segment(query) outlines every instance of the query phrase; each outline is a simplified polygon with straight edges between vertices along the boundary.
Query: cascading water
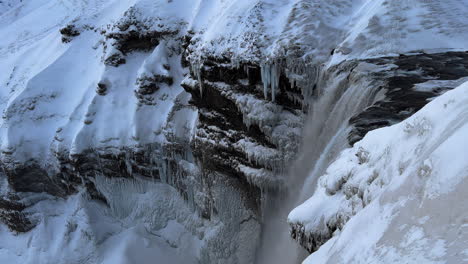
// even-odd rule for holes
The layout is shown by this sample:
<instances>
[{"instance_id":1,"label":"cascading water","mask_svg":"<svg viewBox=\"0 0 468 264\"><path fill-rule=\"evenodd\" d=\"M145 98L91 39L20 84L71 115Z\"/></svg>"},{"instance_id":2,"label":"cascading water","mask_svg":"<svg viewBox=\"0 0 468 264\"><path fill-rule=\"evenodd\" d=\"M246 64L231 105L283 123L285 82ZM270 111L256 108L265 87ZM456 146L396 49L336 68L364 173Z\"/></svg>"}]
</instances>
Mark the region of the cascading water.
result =
<instances>
[{"instance_id":1,"label":"cascading water","mask_svg":"<svg viewBox=\"0 0 468 264\"><path fill-rule=\"evenodd\" d=\"M335 159L340 151L349 146L347 136L350 128L348 120L373 102L380 87L368 79L366 69L355 62L345 62L336 66L322 70L316 82L308 84L315 89L314 96L308 99L309 111L307 122L304 127L302 149L296 161L291 167L288 179L288 185L289 189L287 197L276 197L266 205L265 220L262 241L257 259L259 263L293 263L300 262L307 256L307 252L296 244L290 237L287 216L290 211L313 194L318 177L323 174L328 165Z\"/></svg>"}]
</instances>

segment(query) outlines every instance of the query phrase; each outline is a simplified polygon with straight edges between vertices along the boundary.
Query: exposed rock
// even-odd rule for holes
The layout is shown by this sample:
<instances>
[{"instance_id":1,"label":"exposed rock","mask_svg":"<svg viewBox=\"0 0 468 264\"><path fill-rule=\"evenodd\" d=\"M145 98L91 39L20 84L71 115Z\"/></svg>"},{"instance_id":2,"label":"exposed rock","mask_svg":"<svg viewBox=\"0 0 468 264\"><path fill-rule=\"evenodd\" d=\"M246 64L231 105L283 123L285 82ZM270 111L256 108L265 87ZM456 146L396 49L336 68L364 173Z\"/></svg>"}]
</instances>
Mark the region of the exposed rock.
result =
<instances>
[{"instance_id":1,"label":"exposed rock","mask_svg":"<svg viewBox=\"0 0 468 264\"><path fill-rule=\"evenodd\" d=\"M468 52L446 52L448 53L427 54L403 55L396 57L391 57L371 59L364 61L374 64L383 66L387 65L396 65L395 66L376 73L374 78L385 80L385 84L381 87L385 92L385 98L376 102L365 110L365 111L350 119L350 123L354 129L349 133L348 140L351 145L363 138L367 132L382 127L391 125L399 122L407 118L412 115L424 106L433 98L457 86L441 82L436 83L427 89L416 89L416 85L431 81L455 80L468 76Z\"/></svg>"},{"instance_id":2,"label":"exposed rock","mask_svg":"<svg viewBox=\"0 0 468 264\"><path fill-rule=\"evenodd\" d=\"M145 76L139 77L136 81L137 88L135 91L135 95L141 103L152 105L150 104L154 104L152 98L147 95L151 95L160 89L161 84L165 84L169 86L173 85L173 78L170 76L156 74L152 76Z\"/></svg>"},{"instance_id":3,"label":"exposed rock","mask_svg":"<svg viewBox=\"0 0 468 264\"><path fill-rule=\"evenodd\" d=\"M294 156L295 140L299 141L299 135L295 135L294 117L301 121L304 112L295 109L302 107L293 104L293 109L284 91L291 87L283 75L277 97L281 99L275 104L264 98L260 79L260 66L252 64L242 64L236 67L227 58L207 58L200 68L192 68L192 78L184 81L182 85L192 96L192 104L199 108L199 123L197 128L196 137L193 143L194 155L205 162L204 166L216 171L228 172L243 181L251 182L261 188L281 188L281 180L275 174L281 174L282 170ZM290 144L281 144L281 137L292 132L291 137L288 137ZM273 132L280 127L284 128L286 134L277 134ZM248 112L251 106L257 114L255 119L250 119L253 114ZM283 121L288 121L290 125L283 125ZM298 121L297 126L301 126L302 122ZM244 109L243 104L249 104Z\"/></svg>"},{"instance_id":4,"label":"exposed rock","mask_svg":"<svg viewBox=\"0 0 468 264\"><path fill-rule=\"evenodd\" d=\"M3 169L5 173L8 178L8 182L14 191L23 192L46 192L56 196L63 196L67 194L67 189L66 185L60 183L56 177L52 176L45 170L32 160L23 164L4 164Z\"/></svg>"},{"instance_id":5,"label":"exposed rock","mask_svg":"<svg viewBox=\"0 0 468 264\"><path fill-rule=\"evenodd\" d=\"M106 95L108 88L108 84L107 84L104 82L100 82L97 84L96 93L102 96Z\"/></svg>"},{"instance_id":6,"label":"exposed rock","mask_svg":"<svg viewBox=\"0 0 468 264\"><path fill-rule=\"evenodd\" d=\"M318 250L318 248L332 237L332 233L330 232L324 232L321 234L311 234L305 231L304 225L297 223L296 224L290 225L290 233L291 237L295 240L310 253L314 252L314 251Z\"/></svg>"},{"instance_id":7,"label":"exposed rock","mask_svg":"<svg viewBox=\"0 0 468 264\"><path fill-rule=\"evenodd\" d=\"M81 34L80 33L80 32L74 24L70 24L65 27L59 30L62 35L62 41L63 43L67 43L69 42L75 37Z\"/></svg>"},{"instance_id":8,"label":"exposed rock","mask_svg":"<svg viewBox=\"0 0 468 264\"><path fill-rule=\"evenodd\" d=\"M19 233L23 233L29 231L36 226L28 217L27 214L23 213L25 206L21 203L11 199L11 198L15 198L14 196L9 198L5 197L0 197L0 221L7 225L10 230Z\"/></svg>"},{"instance_id":9,"label":"exposed rock","mask_svg":"<svg viewBox=\"0 0 468 264\"><path fill-rule=\"evenodd\" d=\"M124 54L133 51L149 51L158 45L160 38L164 35L169 33L163 32L157 32L153 31L149 32L140 32L137 28L124 32L117 32L108 34L107 37L116 40L115 47L119 50Z\"/></svg>"},{"instance_id":10,"label":"exposed rock","mask_svg":"<svg viewBox=\"0 0 468 264\"><path fill-rule=\"evenodd\" d=\"M105 38L112 41L112 46L121 52L125 55L130 52L135 51L150 51L156 47L164 36L175 35L179 32L175 30L160 28L157 29L151 26L152 23L158 23L155 21L143 21L137 17L139 17L139 11L133 8L131 8L125 12L123 18L115 24L111 26L111 30L105 32Z\"/></svg>"},{"instance_id":11,"label":"exposed rock","mask_svg":"<svg viewBox=\"0 0 468 264\"><path fill-rule=\"evenodd\" d=\"M105 58L104 63L105 64L111 66L117 67L122 64L126 64L126 60L121 52L117 51L113 53Z\"/></svg>"}]
</instances>

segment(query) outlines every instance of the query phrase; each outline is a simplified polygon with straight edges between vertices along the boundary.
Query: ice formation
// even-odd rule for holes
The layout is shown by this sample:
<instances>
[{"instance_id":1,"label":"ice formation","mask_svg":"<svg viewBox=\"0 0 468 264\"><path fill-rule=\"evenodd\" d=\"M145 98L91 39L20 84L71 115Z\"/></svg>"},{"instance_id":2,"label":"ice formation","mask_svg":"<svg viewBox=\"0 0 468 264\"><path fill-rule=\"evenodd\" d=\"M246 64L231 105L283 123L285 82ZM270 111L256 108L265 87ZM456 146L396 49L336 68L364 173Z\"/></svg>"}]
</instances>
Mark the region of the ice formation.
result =
<instances>
[{"instance_id":1,"label":"ice formation","mask_svg":"<svg viewBox=\"0 0 468 264\"><path fill-rule=\"evenodd\" d=\"M196 78L197 83L198 82L200 97L203 97L203 81L201 73L201 67L203 67L204 66L200 63L192 63L192 67L191 69L193 73Z\"/></svg>"},{"instance_id":2,"label":"ice formation","mask_svg":"<svg viewBox=\"0 0 468 264\"><path fill-rule=\"evenodd\" d=\"M278 64L274 63L272 64L266 63L261 65L261 79L263 84L263 88L264 98L267 99L268 97L268 90L270 90L271 96L271 101L275 103L275 98L277 91L278 93L279 86L279 82L281 71L281 70Z\"/></svg>"}]
</instances>

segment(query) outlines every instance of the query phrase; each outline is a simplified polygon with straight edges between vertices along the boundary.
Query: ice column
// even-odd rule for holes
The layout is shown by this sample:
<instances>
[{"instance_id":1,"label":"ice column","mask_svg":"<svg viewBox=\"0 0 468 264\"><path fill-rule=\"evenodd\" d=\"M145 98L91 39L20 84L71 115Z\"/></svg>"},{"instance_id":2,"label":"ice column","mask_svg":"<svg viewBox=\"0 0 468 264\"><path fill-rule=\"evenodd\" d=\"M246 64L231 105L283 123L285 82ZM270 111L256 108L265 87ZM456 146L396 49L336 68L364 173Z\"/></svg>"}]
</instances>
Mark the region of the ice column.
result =
<instances>
[{"instance_id":1,"label":"ice column","mask_svg":"<svg viewBox=\"0 0 468 264\"><path fill-rule=\"evenodd\" d=\"M196 78L199 83L200 97L202 97L203 91L203 84L201 76L201 69L202 65L199 63L193 63L192 66L192 71Z\"/></svg>"},{"instance_id":2,"label":"ice column","mask_svg":"<svg viewBox=\"0 0 468 264\"><path fill-rule=\"evenodd\" d=\"M263 85L263 87L264 99L266 100L268 96L268 89L270 85L270 79L269 75L270 75L269 65L265 64L262 64L261 67L261 77Z\"/></svg>"},{"instance_id":3,"label":"ice column","mask_svg":"<svg viewBox=\"0 0 468 264\"><path fill-rule=\"evenodd\" d=\"M275 100L276 92L279 87L279 80L281 72L279 66L275 63L271 64L262 64L261 67L261 77L263 85L264 98L267 99L268 97L268 89L271 89L271 98L274 103Z\"/></svg>"}]
</instances>

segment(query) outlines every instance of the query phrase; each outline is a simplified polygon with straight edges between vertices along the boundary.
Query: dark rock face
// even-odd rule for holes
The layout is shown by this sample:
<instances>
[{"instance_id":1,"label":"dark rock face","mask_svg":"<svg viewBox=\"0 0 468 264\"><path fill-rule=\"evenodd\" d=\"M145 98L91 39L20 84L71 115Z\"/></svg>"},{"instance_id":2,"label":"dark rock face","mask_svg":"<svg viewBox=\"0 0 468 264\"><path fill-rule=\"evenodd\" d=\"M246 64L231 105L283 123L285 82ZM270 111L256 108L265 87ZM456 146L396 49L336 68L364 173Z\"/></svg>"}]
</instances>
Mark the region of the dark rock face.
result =
<instances>
[{"instance_id":1,"label":"dark rock face","mask_svg":"<svg viewBox=\"0 0 468 264\"><path fill-rule=\"evenodd\" d=\"M285 91L291 90L291 86L285 76L281 74L279 89L275 103L264 97L259 65L247 63L236 66L226 58L206 58L199 70L192 67L191 80L182 84L185 90L192 95L191 103L199 109L199 121L195 139L192 143L195 157L203 161L203 166L211 170L227 173L245 182L251 182L260 188L280 188L280 180L274 177L288 162L287 158L283 159L287 155L293 156L290 150L282 150L278 134L274 135L270 132L288 120L285 112L299 119L303 116L300 103L290 101ZM246 116L250 115L241 106L245 98L256 104L259 111L264 107L267 114L270 107L275 108L276 113L273 113L263 121L261 116L258 120L252 121ZM290 137L291 142L299 138ZM262 183L254 183L260 179ZM283 151L290 152L285 155ZM259 151L252 154L251 151ZM297 88L296 93L300 94Z\"/></svg>"},{"instance_id":2,"label":"dark rock face","mask_svg":"<svg viewBox=\"0 0 468 264\"><path fill-rule=\"evenodd\" d=\"M142 33L136 29L134 30L130 30L123 32L119 32L111 33L107 35L108 38L116 40L116 45L114 46L124 54L135 50L140 51L149 51L155 47L159 44L159 39L167 32L158 32L154 31L144 32Z\"/></svg>"},{"instance_id":3,"label":"dark rock face","mask_svg":"<svg viewBox=\"0 0 468 264\"><path fill-rule=\"evenodd\" d=\"M10 230L14 232L21 233L27 232L35 227L35 224L29 219L27 214L23 213L23 211L26 207L21 203L17 201L17 197L13 195L8 196L10 197L0 197L0 221L7 225Z\"/></svg>"},{"instance_id":4,"label":"dark rock face","mask_svg":"<svg viewBox=\"0 0 468 264\"><path fill-rule=\"evenodd\" d=\"M147 146L139 150L136 149L126 148L119 149L118 153L109 153L102 150L88 150L79 154L71 155L70 163L74 171L82 175L102 174L108 177L131 177L135 174L145 177L159 178L159 171L151 166L150 155L151 151L155 147Z\"/></svg>"},{"instance_id":5,"label":"dark rock face","mask_svg":"<svg viewBox=\"0 0 468 264\"><path fill-rule=\"evenodd\" d=\"M31 161L14 167L4 166L3 170L8 178L10 185L14 191L21 192L46 192L56 196L63 196L67 193L65 184L61 184L46 171L33 161Z\"/></svg>"},{"instance_id":6,"label":"dark rock face","mask_svg":"<svg viewBox=\"0 0 468 264\"><path fill-rule=\"evenodd\" d=\"M153 28L149 25L157 24L157 21L141 21L137 18L139 12L132 8L124 12L124 17L114 25L110 26L110 30L101 32L105 36L106 42L103 49L108 50L103 62L107 65L118 67L120 65L126 63L125 57L128 53L136 51L147 52L153 50L159 43L162 38L172 36L170 37L175 37L179 31L166 28Z\"/></svg>"},{"instance_id":7,"label":"dark rock face","mask_svg":"<svg viewBox=\"0 0 468 264\"><path fill-rule=\"evenodd\" d=\"M165 84L170 87L173 83L173 79L171 76L156 74L152 76L145 76L138 78L136 82L137 88L134 92L136 97L138 98L139 102L148 105L154 105L154 99L151 95L160 89L161 85Z\"/></svg>"},{"instance_id":8,"label":"dark rock face","mask_svg":"<svg viewBox=\"0 0 468 264\"><path fill-rule=\"evenodd\" d=\"M365 60L367 62L378 65L397 65L394 68L376 73L374 78L379 78L385 80L385 85L380 88L385 90L385 98L376 102L365 110L365 111L350 119L350 124L354 127L348 137L349 142L351 145L363 138L367 132L382 127L391 125L399 122L407 118L419 110L424 106L433 98L454 87L447 86L442 84L436 85L431 89L423 90L414 89L414 85L436 80L454 80L468 76L468 52L446 52L448 53L407 55L402 55L398 57L390 57Z\"/></svg>"},{"instance_id":9,"label":"dark rock face","mask_svg":"<svg viewBox=\"0 0 468 264\"><path fill-rule=\"evenodd\" d=\"M172 138L169 143L162 146L158 144L148 144L137 147L124 147L116 149L89 149L77 154L71 154L63 152L55 153L57 159L59 163L58 168L58 172L53 178L58 182L65 183L52 190L51 186L55 186L50 181L48 189L30 189L35 186L45 186L45 184L30 186L29 181L21 181L25 177L23 171L16 171L11 176L10 184L13 186L23 183L25 185L20 191L46 192L55 195L67 195L75 192L78 186L84 186L91 198L108 203L105 197L96 189L95 182L95 177L99 175L109 178L129 178L142 177L154 181L163 181L175 187L187 201L188 198L189 184L187 177L192 176L190 171L179 164L188 158L186 153L189 151L189 142L182 142L176 138Z\"/></svg>"},{"instance_id":10,"label":"dark rock face","mask_svg":"<svg viewBox=\"0 0 468 264\"><path fill-rule=\"evenodd\" d=\"M75 25L71 24L70 24L65 27L59 30L62 35L62 41L63 43L67 43L69 42L75 37L81 34L80 33L80 32Z\"/></svg>"},{"instance_id":11,"label":"dark rock face","mask_svg":"<svg viewBox=\"0 0 468 264\"><path fill-rule=\"evenodd\" d=\"M318 234L311 234L305 231L305 227L301 224L295 224L290 227L290 234L292 238L296 241L310 253L317 251L320 247L322 245L330 239L332 238L334 232L339 228L341 229L343 226L339 227L335 226L333 227L327 226L324 231Z\"/></svg>"},{"instance_id":12,"label":"dark rock face","mask_svg":"<svg viewBox=\"0 0 468 264\"><path fill-rule=\"evenodd\" d=\"M103 82L100 82L97 84L96 93L102 96L106 95L108 88L108 84L107 84Z\"/></svg>"},{"instance_id":13,"label":"dark rock face","mask_svg":"<svg viewBox=\"0 0 468 264\"><path fill-rule=\"evenodd\" d=\"M104 63L105 64L111 66L117 67L122 64L124 64L126 63L126 59L125 59L123 54L121 53L115 53L105 58Z\"/></svg>"},{"instance_id":14,"label":"dark rock face","mask_svg":"<svg viewBox=\"0 0 468 264\"><path fill-rule=\"evenodd\" d=\"M139 88L137 92L143 95L147 95L151 94L155 92L160 89L159 88L158 83L164 83L170 86L171 85L173 84L173 79L171 76L157 75L153 75L153 76L145 78L141 78L137 79L137 84Z\"/></svg>"}]
</instances>

